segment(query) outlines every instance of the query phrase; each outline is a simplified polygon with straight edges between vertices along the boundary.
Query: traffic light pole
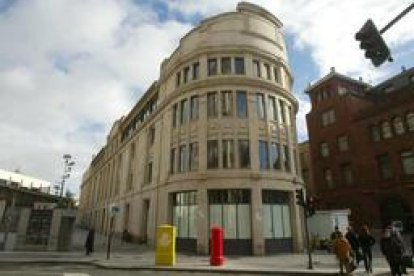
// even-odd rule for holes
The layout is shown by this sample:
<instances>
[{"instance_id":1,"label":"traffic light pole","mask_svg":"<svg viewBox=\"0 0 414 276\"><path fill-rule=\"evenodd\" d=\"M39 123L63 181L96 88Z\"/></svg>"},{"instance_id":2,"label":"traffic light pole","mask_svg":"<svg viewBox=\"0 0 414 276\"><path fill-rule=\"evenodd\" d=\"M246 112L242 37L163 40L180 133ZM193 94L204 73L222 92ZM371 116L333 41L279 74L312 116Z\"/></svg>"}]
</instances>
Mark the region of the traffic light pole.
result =
<instances>
[{"instance_id":1,"label":"traffic light pole","mask_svg":"<svg viewBox=\"0 0 414 276\"><path fill-rule=\"evenodd\" d=\"M385 33L388 29L398 21L406 14L412 9L414 8L414 1L412 4L405 9L398 15L392 20L384 27L378 32L381 34Z\"/></svg>"},{"instance_id":2,"label":"traffic light pole","mask_svg":"<svg viewBox=\"0 0 414 276\"><path fill-rule=\"evenodd\" d=\"M304 219L305 225L306 245L308 254L308 269L313 269L313 264L311 250L310 242L309 238L308 221L308 217L307 213L306 208L302 208L303 210Z\"/></svg>"}]
</instances>

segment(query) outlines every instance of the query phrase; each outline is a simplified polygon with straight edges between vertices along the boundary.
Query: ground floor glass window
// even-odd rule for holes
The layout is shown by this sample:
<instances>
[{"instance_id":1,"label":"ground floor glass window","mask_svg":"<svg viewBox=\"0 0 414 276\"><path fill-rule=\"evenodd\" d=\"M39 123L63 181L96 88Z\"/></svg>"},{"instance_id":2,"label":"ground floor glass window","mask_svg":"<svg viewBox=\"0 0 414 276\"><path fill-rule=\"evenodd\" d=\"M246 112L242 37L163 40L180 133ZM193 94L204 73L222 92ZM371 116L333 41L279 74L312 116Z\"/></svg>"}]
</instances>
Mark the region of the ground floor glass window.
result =
<instances>
[{"instance_id":1,"label":"ground floor glass window","mask_svg":"<svg viewBox=\"0 0 414 276\"><path fill-rule=\"evenodd\" d=\"M177 229L177 238L196 238L197 236L196 216L197 204L196 195L197 191L191 191L187 192L181 192L173 194L173 224Z\"/></svg>"},{"instance_id":2,"label":"ground floor glass window","mask_svg":"<svg viewBox=\"0 0 414 276\"><path fill-rule=\"evenodd\" d=\"M288 193L279 191L269 190L264 190L262 193L263 210L264 236L267 239L273 239L290 238L292 237L291 228L291 220Z\"/></svg>"}]
</instances>

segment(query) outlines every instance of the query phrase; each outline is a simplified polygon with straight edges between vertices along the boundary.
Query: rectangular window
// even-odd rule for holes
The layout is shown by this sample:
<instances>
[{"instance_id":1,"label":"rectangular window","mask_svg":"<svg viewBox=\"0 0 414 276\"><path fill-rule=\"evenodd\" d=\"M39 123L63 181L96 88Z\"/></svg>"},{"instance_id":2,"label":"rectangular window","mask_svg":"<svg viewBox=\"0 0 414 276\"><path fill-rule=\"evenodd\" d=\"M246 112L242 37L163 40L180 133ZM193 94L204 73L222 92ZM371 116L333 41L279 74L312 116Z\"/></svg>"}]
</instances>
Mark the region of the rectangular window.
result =
<instances>
[{"instance_id":1,"label":"rectangular window","mask_svg":"<svg viewBox=\"0 0 414 276\"><path fill-rule=\"evenodd\" d=\"M172 110L173 114L172 113L173 117L172 121L173 127L176 127L177 125L178 115L179 113L178 108L178 104L174 104L173 107L173 112Z\"/></svg>"},{"instance_id":2,"label":"rectangular window","mask_svg":"<svg viewBox=\"0 0 414 276\"><path fill-rule=\"evenodd\" d=\"M232 115L233 99L232 101L233 96L231 91L222 91L221 94L221 103L222 115L225 116L230 116Z\"/></svg>"},{"instance_id":3,"label":"rectangular window","mask_svg":"<svg viewBox=\"0 0 414 276\"><path fill-rule=\"evenodd\" d=\"M222 152L223 164L223 168L234 168L234 141L232 140L223 140L222 143Z\"/></svg>"},{"instance_id":4,"label":"rectangular window","mask_svg":"<svg viewBox=\"0 0 414 276\"><path fill-rule=\"evenodd\" d=\"M250 157L249 140L240 140L238 141L239 153L239 167L242 168L250 168Z\"/></svg>"},{"instance_id":5,"label":"rectangular window","mask_svg":"<svg viewBox=\"0 0 414 276\"><path fill-rule=\"evenodd\" d=\"M261 77L260 62L257 60L253 60L253 75L257 77Z\"/></svg>"},{"instance_id":6,"label":"rectangular window","mask_svg":"<svg viewBox=\"0 0 414 276\"><path fill-rule=\"evenodd\" d=\"M239 118L246 118L247 116L247 103L246 92L244 91L238 91L236 92L237 96L237 114Z\"/></svg>"},{"instance_id":7,"label":"rectangular window","mask_svg":"<svg viewBox=\"0 0 414 276\"><path fill-rule=\"evenodd\" d=\"M277 112L276 101L275 97L269 97L269 101L268 103L269 111L268 109L269 114L269 118L274 121L277 121Z\"/></svg>"},{"instance_id":8,"label":"rectangular window","mask_svg":"<svg viewBox=\"0 0 414 276\"><path fill-rule=\"evenodd\" d=\"M268 64L264 64L266 75L266 77L269 81L271 78L271 74L270 65Z\"/></svg>"},{"instance_id":9,"label":"rectangular window","mask_svg":"<svg viewBox=\"0 0 414 276\"><path fill-rule=\"evenodd\" d=\"M389 156L388 154L384 154L384 155L377 156L377 163L381 178L385 179L389 179L393 177L393 173L391 165L391 161Z\"/></svg>"},{"instance_id":10,"label":"rectangular window","mask_svg":"<svg viewBox=\"0 0 414 276\"><path fill-rule=\"evenodd\" d=\"M181 109L180 120L181 124L183 124L187 123L188 119L188 101L189 100L185 99L181 101Z\"/></svg>"},{"instance_id":11,"label":"rectangular window","mask_svg":"<svg viewBox=\"0 0 414 276\"><path fill-rule=\"evenodd\" d=\"M332 173L330 169L325 169L324 172L324 179L326 184L328 188L333 188L334 184L333 183Z\"/></svg>"},{"instance_id":12,"label":"rectangular window","mask_svg":"<svg viewBox=\"0 0 414 276\"><path fill-rule=\"evenodd\" d=\"M283 192L276 191L270 190L266 190L262 193L263 211L263 224L264 236L266 239L270 239L291 238L291 218L290 214L288 194Z\"/></svg>"},{"instance_id":13,"label":"rectangular window","mask_svg":"<svg viewBox=\"0 0 414 276\"><path fill-rule=\"evenodd\" d=\"M265 118L265 110L264 95L260 93L257 93L256 96L256 107L257 115L258 119L260 119L264 120Z\"/></svg>"},{"instance_id":14,"label":"rectangular window","mask_svg":"<svg viewBox=\"0 0 414 276\"><path fill-rule=\"evenodd\" d=\"M189 79L189 75L190 67L185 67L183 73L183 83L187 83Z\"/></svg>"},{"instance_id":15,"label":"rectangular window","mask_svg":"<svg viewBox=\"0 0 414 276\"><path fill-rule=\"evenodd\" d=\"M217 73L217 59L215 58L211 58L213 59L208 59L208 76L216 75Z\"/></svg>"},{"instance_id":16,"label":"rectangular window","mask_svg":"<svg viewBox=\"0 0 414 276\"><path fill-rule=\"evenodd\" d=\"M207 141L207 168L209 169L213 169L218 168L218 141L216 140L211 140Z\"/></svg>"},{"instance_id":17,"label":"rectangular window","mask_svg":"<svg viewBox=\"0 0 414 276\"><path fill-rule=\"evenodd\" d=\"M320 145L320 153L322 157L326 157L329 156L329 147L328 143L324 142L323 141Z\"/></svg>"},{"instance_id":18,"label":"rectangular window","mask_svg":"<svg viewBox=\"0 0 414 276\"><path fill-rule=\"evenodd\" d=\"M224 74L231 74L231 58L229 57L224 57L222 58L221 59L221 73Z\"/></svg>"},{"instance_id":19,"label":"rectangular window","mask_svg":"<svg viewBox=\"0 0 414 276\"><path fill-rule=\"evenodd\" d=\"M344 152L342 151L347 151L349 149L348 142L348 137L344 135L342 136L340 136L337 138L337 142L339 151Z\"/></svg>"},{"instance_id":20,"label":"rectangular window","mask_svg":"<svg viewBox=\"0 0 414 276\"><path fill-rule=\"evenodd\" d=\"M215 92L211 92L207 94L207 109L208 107L207 113L207 117L210 118L216 118L218 113L217 102L217 93Z\"/></svg>"},{"instance_id":21,"label":"rectangular window","mask_svg":"<svg viewBox=\"0 0 414 276\"><path fill-rule=\"evenodd\" d=\"M280 112L281 118L280 116L281 122L282 123L286 123L285 105L283 101L281 100L279 100Z\"/></svg>"},{"instance_id":22,"label":"rectangular window","mask_svg":"<svg viewBox=\"0 0 414 276\"><path fill-rule=\"evenodd\" d=\"M413 151L402 151L400 155L403 171L404 174L407 175L414 175L414 155Z\"/></svg>"},{"instance_id":23,"label":"rectangular window","mask_svg":"<svg viewBox=\"0 0 414 276\"><path fill-rule=\"evenodd\" d=\"M279 150L280 148L278 143L271 142L271 156L270 154L271 161L271 165L273 169L281 169L280 154Z\"/></svg>"},{"instance_id":24,"label":"rectangular window","mask_svg":"<svg viewBox=\"0 0 414 276\"><path fill-rule=\"evenodd\" d=\"M186 239L191 238L197 238L197 225L195 224L196 218L197 204L196 191L190 191L186 192L175 193L172 195L173 209L173 214L172 212L173 220L173 224L177 229L177 237Z\"/></svg>"},{"instance_id":25,"label":"rectangular window","mask_svg":"<svg viewBox=\"0 0 414 276\"><path fill-rule=\"evenodd\" d=\"M342 164L340 168L341 169L341 173L344 184L349 185L351 185L353 181L353 177L351 168L350 164Z\"/></svg>"},{"instance_id":26,"label":"rectangular window","mask_svg":"<svg viewBox=\"0 0 414 276\"><path fill-rule=\"evenodd\" d=\"M321 118L321 123L323 127L327 126L334 123L336 121L335 114L335 110L334 112L333 108L322 113Z\"/></svg>"},{"instance_id":27,"label":"rectangular window","mask_svg":"<svg viewBox=\"0 0 414 276\"><path fill-rule=\"evenodd\" d=\"M292 171L291 170L290 157L289 150L288 146L284 146L282 147L283 153L283 158L285 169L288 172Z\"/></svg>"},{"instance_id":28,"label":"rectangular window","mask_svg":"<svg viewBox=\"0 0 414 276\"><path fill-rule=\"evenodd\" d=\"M147 166L147 183L151 183L152 181L152 162L149 162Z\"/></svg>"},{"instance_id":29,"label":"rectangular window","mask_svg":"<svg viewBox=\"0 0 414 276\"><path fill-rule=\"evenodd\" d=\"M280 80L280 72L278 68L279 67L273 67L274 76L275 80L275 82L280 84L281 83Z\"/></svg>"},{"instance_id":30,"label":"rectangular window","mask_svg":"<svg viewBox=\"0 0 414 276\"><path fill-rule=\"evenodd\" d=\"M155 138L155 127L153 126L152 125L149 129L149 144L152 145L154 144Z\"/></svg>"},{"instance_id":31,"label":"rectangular window","mask_svg":"<svg viewBox=\"0 0 414 276\"><path fill-rule=\"evenodd\" d=\"M191 99L191 109L190 116L191 120L197 120L198 118L199 109L199 105L198 96L192 96Z\"/></svg>"},{"instance_id":32,"label":"rectangular window","mask_svg":"<svg viewBox=\"0 0 414 276\"><path fill-rule=\"evenodd\" d=\"M370 130L372 142L373 141L375 142L380 141L380 134L379 127L377 125L373 125L374 126L371 126Z\"/></svg>"},{"instance_id":33,"label":"rectangular window","mask_svg":"<svg viewBox=\"0 0 414 276\"><path fill-rule=\"evenodd\" d=\"M172 148L170 154L170 173L173 174L174 174L176 166L175 165L176 149L174 148Z\"/></svg>"},{"instance_id":34,"label":"rectangular window","mask_svg":"<svg viewBox=\"0 0 414 276\"><path fill-rule=\"evenodd\" d=\"M197 62L193 64L192 67L192 80L197 80L199 77L199 62Z\"/></svg>"},{"instance_id":35,"label":"rectangular window","mask_svg":"<svg viewBox=\"0 0 414 276\"><path fill-rule=\"evenodd\" d=\"M190 158L189 167L190 171L193 171L198 169L198 143L196 142L192 142L194 143L190 143Z\"/></svg>"},{"instance_id":36,"label":"rectangular window","mask_svg":"<svg viewBox=\"0 0 414 276\"><path fill-rule=\"evenodd\" d=\"M234 59L235 65L235 74L241 75L245 74L245 67L244 58L242 57L237 57Z\"/></svg>"},{"instance_id":37,"label":"rectangular window","mask_svg":"<svg viewBox=\"0 0 414 276\"><path fill-rule=\"evenodd\" d=\"M181 72L177 72L176 75L176 87L179 87L180 86L181 78Z\"/></svg>"},{"instance_id":38,"label":"rectangular window","mask_svg":"<svg viewBox=\"0 0 414 276\"><path fill-rule=\"evenodd\" d=\"M259 141L259 155L260 165L260 169L267 169L269 168L268 157L268 145L266 141Z\"/></svg>"},{"instance_id":39,"label":"rectangular window","mask_svg":"<svg viewBox=\"0 0 414 276\"><path fill-rule=\"evenodd\" d=\"M179 147L179 172L183 172L187 171L187 150L186 145L183 145Z\"/></svg>"}]
</instances>

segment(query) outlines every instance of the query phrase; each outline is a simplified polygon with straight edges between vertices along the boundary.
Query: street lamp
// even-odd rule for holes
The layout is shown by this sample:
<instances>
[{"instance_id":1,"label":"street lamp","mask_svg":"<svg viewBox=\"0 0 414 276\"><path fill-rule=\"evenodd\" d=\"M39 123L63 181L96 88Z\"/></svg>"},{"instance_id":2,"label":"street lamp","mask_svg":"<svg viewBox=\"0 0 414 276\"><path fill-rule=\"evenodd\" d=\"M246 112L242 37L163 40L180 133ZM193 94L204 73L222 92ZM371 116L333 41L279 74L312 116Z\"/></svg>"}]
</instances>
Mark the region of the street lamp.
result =
<instances>
[{"instance_id":1,"label":"street lamp","mask_svg":"<svg viewBox=\"0 0 414 276\"><path fill-rule=\"evenodd\" d=\"M60 197L63 197L63 194L65 182L66 179L70 178L70 174L72 170L72 168L75 164L75 162L73 161L71 161L72 156L69 154L65 154L63 155L64 163L64 171L62 177L62 179L60 185Z\"/></svg>"}]
</instances>

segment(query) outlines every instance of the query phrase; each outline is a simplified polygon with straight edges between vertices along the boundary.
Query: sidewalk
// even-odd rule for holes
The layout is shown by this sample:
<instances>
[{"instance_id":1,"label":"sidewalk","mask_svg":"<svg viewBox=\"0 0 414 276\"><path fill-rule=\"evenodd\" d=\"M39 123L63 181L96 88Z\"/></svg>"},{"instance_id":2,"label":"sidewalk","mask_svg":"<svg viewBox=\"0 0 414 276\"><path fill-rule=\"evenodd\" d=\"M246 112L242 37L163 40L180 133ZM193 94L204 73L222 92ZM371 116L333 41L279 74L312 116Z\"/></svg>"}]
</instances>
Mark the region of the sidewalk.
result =
<instances>
[{"instance_id":1,"label":"sidewalk","mask_svg":"<svg viewBox=\"0 0 414 276\"><path fill-rule=\"evenodd\" d=\"M314 270L307 270L307 254L286 254L267 256L227 256L225 265L218 267L209 266L209 256L189 255L177 254L177 261L175 266L155 266L155 253L146 246L141 245L136 247L136 252L115 252L111 253L111 258L107 261L105 252L98 252L90 256L85 256L83 252L15 252L0 252L0 263L15 264L54 264L77 265L91 265L102 268L115 269L142 270L173 271L210 272L243 273L263 275L264 274L317 275L335 275L338 271L337 263L333 255L323 254L313 255ZM387 264L383 258L376 257L373 261L374 275L389 275L389 270ZM363 274L362 263L355 274ZM410 269L410 275L414 275L414 270Z\"/></svg>"}]
</instances>

